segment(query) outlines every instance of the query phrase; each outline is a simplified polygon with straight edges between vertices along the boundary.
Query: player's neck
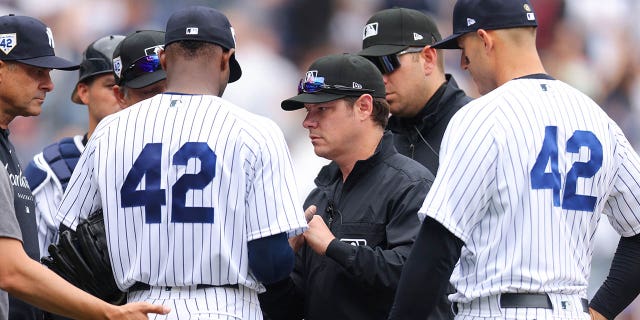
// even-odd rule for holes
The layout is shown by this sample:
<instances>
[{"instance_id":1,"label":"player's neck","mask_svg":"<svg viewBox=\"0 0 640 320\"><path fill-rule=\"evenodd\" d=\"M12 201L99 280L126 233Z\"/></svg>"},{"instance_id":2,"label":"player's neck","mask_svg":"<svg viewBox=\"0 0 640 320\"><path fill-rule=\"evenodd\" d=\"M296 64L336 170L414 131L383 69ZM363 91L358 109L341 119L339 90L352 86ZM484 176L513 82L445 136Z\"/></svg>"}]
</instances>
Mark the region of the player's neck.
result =
<instances>
[{"instance_id":1,"label":"player's neck","mask_svg":"<svg viewBox=\"0 0 640 320\"><path fill-rule=\"evenodd\" d=\"M536 51L534 50L526 50L510 55L511 59L506 57L502 58L498 57L498 61L502 61L501 63L497 63L498 67L497 80L499 86L514 79L533 74L544 74L546 71Z\"/></svg>"},{"instance_id":2,"label":"player's neck","mask_svg":"<svg viewBox=\"0 0 640 320\"><path fill-rule=\"evenodd\" d=\"M171 79L167 78L167 83L166 92L174 92L186 94L196 94L211 95L218 96L220 92L219 91L219 86L217 82L212 80L210 76L205 79L198 79L197 75L193 75L185 78L178 77L178 79Z\"/></svg>"}]
</instances>

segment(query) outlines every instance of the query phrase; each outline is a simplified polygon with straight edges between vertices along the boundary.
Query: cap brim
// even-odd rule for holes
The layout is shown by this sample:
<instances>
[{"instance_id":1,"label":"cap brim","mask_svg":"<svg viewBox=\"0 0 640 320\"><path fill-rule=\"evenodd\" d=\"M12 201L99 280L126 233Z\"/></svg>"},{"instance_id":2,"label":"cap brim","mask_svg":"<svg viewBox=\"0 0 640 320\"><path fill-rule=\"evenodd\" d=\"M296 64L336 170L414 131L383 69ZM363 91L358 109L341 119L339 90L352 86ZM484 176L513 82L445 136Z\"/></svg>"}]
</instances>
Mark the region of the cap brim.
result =
<instances>
[{"instance_id":1,"label":"cap brim","mask_svg":"<svg viewBox=\"0 0 640 320\"><path fill-rule=\"evenodd\" d=\"M125 81L121 84L130 88L137 89L145 87L153 84L166 78L166 74L164 70L158 70L153 72L144 74L136 78L131 80Z\"/></svg>"},{"instance_id":2,"label":"cap brim","mask_svg":"<svg viewBox=\"0 0 640 320\"><path fill-rule=\"evenodd\" d=\"M235 53L231 55L230 64L230 72L229 83L235 82L235 81L239 80L242 74L242 71L240 66L238 62L235 57Z\"/></svg>"},{"instance_id":3,"label":"cap brim","mask_svg":"<svg viewBox=\"0 0 640 320\"><path fill-rule=\"evenodd\" d=\"M410 46L404 45L374 45L366 48L356 54L362 56L383 56L395 54L409 47Z\"/></svg>"},{"instance_id":4,"label":"cap brim","mask_svg":"<svg viewBox=\"0 0 640 320\"><path fill-rule=\"evenodd\" d=\"M52 69L67 70L75 70L79 69L80 65L59 57L55 56L45 56L41 57L26 59L15 60L28 65L39 67Z\"/></svg>"},{"instance_id":5,"label":"cap brim","mask_svg":"<svg viewBox=\"0 0 640 320\"><path fill-rule=\"evenodd\" d=\"M437 49L461 49L458 44L458 38L464 34L462 33L458 34L452 34L452 35L433 44L431 47Z\"/></svg>"},{"instance_id":6,"label":"cap brim","mask_svg":"<svg viewBox=\"0 0 640 320\"><path fill-rule=\"evenodd\" d=\"M303 93L283 101L282 100L281 106L282 110L291 111L303 108L305 103L309 103L311 104L327 102L335 100L346 97L346 95L335 94L331 93L323 92L319 92L315 93Z\"/></svg>"}]
</instances>

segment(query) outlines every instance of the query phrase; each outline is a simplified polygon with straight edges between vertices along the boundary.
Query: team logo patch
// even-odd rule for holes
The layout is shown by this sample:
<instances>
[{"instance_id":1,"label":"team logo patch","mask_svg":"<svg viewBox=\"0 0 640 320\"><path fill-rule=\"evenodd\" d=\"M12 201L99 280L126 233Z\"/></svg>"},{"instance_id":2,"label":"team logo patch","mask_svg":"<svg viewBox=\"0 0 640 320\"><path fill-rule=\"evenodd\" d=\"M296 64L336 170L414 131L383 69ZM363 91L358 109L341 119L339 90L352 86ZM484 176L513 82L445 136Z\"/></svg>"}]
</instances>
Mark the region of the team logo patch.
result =
<instances>
[{"instance_id":1,"label":"team logo patch","mask_svg":"<svg viewBox=\"0 0 640 320\"><path fill-rule=\"evenodd\" d=\"M122 64L121 57L119 56L113 59L113 68L114 72L118 77L119 79L121 76L122 68Z\"/></svg>"},{"instance_id":2,"label":"team logo patch","mask_svg":"<svg viewBox=\"0 0 640 320\"><path fill-rule=\"evenodd\" d=\"M162 45L158 45L156 46L155 46L147 48L144 49L145 55L145 56L158 55L161 50L163 50L164 46Z\"/></svg>"},{"instance_id":3,"label":"team logo patch","mask_svg":"<svg viewBox=\"0 0 640 320\"><path fill-rule=\"evenodd\" d=\"M185 33L187 35L198 35L199 33L199 29L196 27L187 27Z\"/></svg>"},{"instance_id":4,"label":"team logo patch","mask_svg":"<svg viewBox=\"0 0 640 320\"><path fill-rule=\"evenodd\" d=\"M353 246L366 246L367 244L367 243L366 239L359 239L347 238L343 238L339 241L347 243Z\"/></svg>"},{"instance_id":5,"label":"team logo patch","mask_svg":"<svg viewBox=\"0 0 640 320\"><path fill-rule=\"evenodd\" d=\"M529 12L525 15L527 15L527 20L532 21L536 20L535 19L535 14L533 12Z\"/></svg>"},{"instance_id":6,"label":"team logo patch","mask_svg":"<svg viewBox=\"0 0 640 320\"><path fill-rule=\"evenodd\" d=\"M309 70L308 72L307 70L305 77L305 81L303 82L314 82L315 78L319 77L318 76L318 71L316 70Z\"/></svg>"},{"instance_id":7,"label":"team logo patch","mask_svg":"<svg viewBox=\"0 0 640 320\"><path fill-rule=\"evenodd\" d=\"M378 34L378 22L374 22L366 25L363 30L363 40L369 37L374 36Z\"/></svg>"},{"instance_id":8,"label":"team logo patch","mask_svg":"<svg viewBox=\"0 0 640 320\"><path fill-rule=\"evenodd\" d=\"M17 44L17 38L16 33L10 33L8 34L0 34L0 50L6 55L7 55L14 49Z\"/></svg>"}]
</instances>

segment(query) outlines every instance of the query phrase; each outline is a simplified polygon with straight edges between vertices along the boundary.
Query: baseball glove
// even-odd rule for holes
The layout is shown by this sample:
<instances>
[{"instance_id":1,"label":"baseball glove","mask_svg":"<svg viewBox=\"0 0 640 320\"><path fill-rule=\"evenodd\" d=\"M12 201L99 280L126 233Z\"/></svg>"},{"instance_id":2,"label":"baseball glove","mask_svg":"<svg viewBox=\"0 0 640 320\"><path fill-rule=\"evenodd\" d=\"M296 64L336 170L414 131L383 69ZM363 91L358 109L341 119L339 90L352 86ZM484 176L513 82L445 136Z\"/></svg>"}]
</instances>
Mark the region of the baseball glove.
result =
<instances>
[{"instance_id":1,"label":"baseball glove","mask_svg":"<svg viewBox=\"0 0 640 320\"><path fill-rule=\"evenodd\" d=\"M103 213L101 209L89 215L87 219L80 222L75 231L68 229L60 232L58 243L50 245L48 249L50 256L42 258L41 262L50 269L75 286L109 303L120 305L124 303L126 294L119 290L114 279L107 246Z\"/></svg>"}]
</instances>

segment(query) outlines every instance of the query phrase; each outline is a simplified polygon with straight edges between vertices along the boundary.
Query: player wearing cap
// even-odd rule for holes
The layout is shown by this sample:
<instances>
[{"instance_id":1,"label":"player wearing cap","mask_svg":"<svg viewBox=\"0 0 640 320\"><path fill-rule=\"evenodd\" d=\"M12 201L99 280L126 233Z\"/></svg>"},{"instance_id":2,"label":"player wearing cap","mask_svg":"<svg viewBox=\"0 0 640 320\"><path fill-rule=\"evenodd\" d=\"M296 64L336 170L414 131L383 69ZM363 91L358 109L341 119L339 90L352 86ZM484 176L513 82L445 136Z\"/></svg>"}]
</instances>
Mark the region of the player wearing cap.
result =
<instances>
[{"instance_id":1,"label":"player wearing cap","mask_svg":"<svg viewBox=\"0 0 640 320\"><path fill-rule=\"evenodd\" d=\"M158 52L163 49L165 33L163 31L147 30L139 30L130 34L118 45L113 53L113 68L117 85L113 87L113 91L120 106L124 108L154 96L159 93L164 92L166 85L166 73L162 69L159 61Z\"/></svg>"},{"instance_id":2,"label":"player wearing cap","mask_svg":"<svg viewBox=\"0 0 640 320\"><path fill-rule=\"evenodd\" d=\"M107 117L99 124L81 156L64 195L57 215L62 223L75 230L78 221L99 208L103 209L108 245L116 283L124 291L128 291L128 301L160 301L174 310L166 319L206 317L220 319L262 319L257 294L265 283L275 282L287 276L293 267L293 254L287 238L305 231L306 222L299 204L290 156L282 133L273 121L250 113L221 98L227 83L240 79L241 69L235 57L234 31L226 17L216 9L195 5L174 12L167 22L164 50L159 53L160 62L167 75L167 93L157 95ZM126 82L125 69L121 73Z\"/></svg>"},{"instance_id":3,"label":"player wearing cap","mask_svg":"<svg viewBox=\"0 0 640 320\"><path fill-rule=\"evenodd\" d=\"M99 39L90 44L82 54L83 58L79 70L79 78L70 99L75 103L86 105L88 110L89 128L86 134L64 138L44 148L42 152L36 154L25 170L25 176L34 195L36 207L36 219L38 227L39 257L48 256L48 246L57 241L59 223L54 218L62 195L77 161L88 139L100 120L106 116L120 109L113 93L112 88L115 83L112 69L111 56L117 44L125 37L120 35L110 35Z\"/></svg>"},{"instance_id":4,"label":"player wearing cap","mask_svg":"<svg viewBox=\"0 0 640 320\"><path fill-rule=\"evenodd\" d=\"M429 312L452 271L451 280L458 292L451 296L459 319L591 319L612 319L640 293L640 158L619 128L595 102L574 88L547 75L536 50L536 16L529 0L458 0L453 11L453 35L433 45L437 48L461 48L461 67L469 71L482 96L457 112L452 119L443 139L440 168L433 186L419 212L426 217L402 275L390 319L422 319ZM603 213L621 237L608 277L589 305L586 298L596 228Z\"/></svg>"},{"instance_id":5,"label":"player wearing cap","mask_svg":"<svg viewBox=\"0 0 640 320\"><path fill-rule=\"evenodd\" d=\"M146 319L148 312L168 312L161 307L144 304L133 304L122 307L112 306L75 288L55 274L36 262L40 258L37 236L34 199L16 156L12 145L8 138L8 125L17 116L39 116L47 92L54 90L50 75L51 69L72 70L77 69L78 65L55 56L52 30L35 18L23 16L8 15L0 17L0 81L0 159L2 163L0 170L0 240L0 303L0 319L42 319L42 315L14 299L9 307L7 292L27 302L49 311L78 319Z\"/></svg>"},{"instance_id":6,"label":"player wearing cap","mask_svg":"<svg viewBox=\"0 0 640 320\"><path fill-rule=\"evenodd\" d=\"M389 112L382 75L370 61L358 55L341 54L322 57L312 63L299 85L298 95L282 102L283 110L307 109L303 125L308 131L316 154L332 161L320 171L315 181L317 187L309 194L304 205L308 212L309 228L298 241L292 241L295 247L300 246L296 259L296 266L290 277L267 287L267 292L260 296L262 306L271 319L385 319L389 311L401 270L420 225L417 212L433 180L433 175L417 162L398 153L393 145L392 134L384 130Z\"/></svg>"},{"instance_id":7,"label":"player wearing cap","mask_svg":"<svg viewBox=\"0 0 640 320\"><path fill-rule=\"evenodd\" d=\"M449 121L455 112L471 100L458 86L454 78L444 72L444 57L442 51L431 47L433 43L441 39L440 33L432 18L419 11L405 8L393 8L379 11L369 18L363 30L362 50L358 54L371 60L383 74L391 115L387 128L394 133L394 144L400 153L416 160L435 173L438 169L440 144ZM443 301L443 308L448 309L447 302Z\"/></svg>"}]
</instances>

